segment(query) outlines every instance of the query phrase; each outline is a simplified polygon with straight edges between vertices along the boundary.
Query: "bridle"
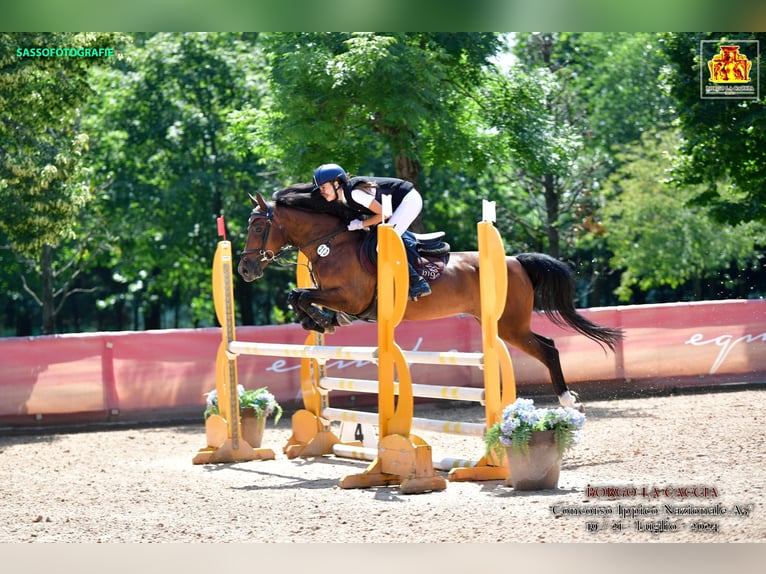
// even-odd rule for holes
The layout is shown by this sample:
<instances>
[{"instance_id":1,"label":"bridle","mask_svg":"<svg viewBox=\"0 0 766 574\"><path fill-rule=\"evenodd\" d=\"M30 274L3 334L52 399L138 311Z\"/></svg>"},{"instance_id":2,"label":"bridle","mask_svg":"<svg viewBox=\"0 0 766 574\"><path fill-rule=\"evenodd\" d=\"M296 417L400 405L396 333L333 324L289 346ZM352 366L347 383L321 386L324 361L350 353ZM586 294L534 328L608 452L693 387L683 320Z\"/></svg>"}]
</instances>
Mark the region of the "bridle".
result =
<instances>
[{"instance_id":1,"label":"bridle","mask_svg":"<svg viewBox=\"0 0 766 574\"><path fill-rule=\"evenodd\" d=\"M241 260L250 255L255 254L260 256L259 262L272 262L282 257L288 252L297 249L291 246L283 245L276 254L272 250L264 249L268 241L273 221L273 207L269 206L266 215L259 212L254 209L248 223L248 231L258 216L265 217L267 221L265 233L263 234L261 247L257 249L244 250L238 254ZM277 222L277 225L284 236L284 229L282 225Z\"/></svg>"},{"instance_id":2,"label":"bridle","mask_svg":"<svg viewBox=\"0 0 766 574\"><path fill-rule=\"evenodd\" d=\"M274 210L272 205L269 204L266 215L254 208L248 223L248 232L257 217L263 217L267 219L266 229L262 237L261 247L256 249L246 249L239 253L240 260L244 259L248 256L255 254L260 256L257 262L266 262L270 263L278 260L284 257L288 253L294 251L298 251L314 243L319 243L324 242L328 247L334 237L347 230L345 226L342 226L330 233L308 242L300 246L294 246L287 244L283 245L276 254L272 250L264 249L268 242L268 239L272 228L272 224L276 224L284 238L285 234L284 227L278 222L274 221L273 214Z\"/></svg>"}]
</instances>

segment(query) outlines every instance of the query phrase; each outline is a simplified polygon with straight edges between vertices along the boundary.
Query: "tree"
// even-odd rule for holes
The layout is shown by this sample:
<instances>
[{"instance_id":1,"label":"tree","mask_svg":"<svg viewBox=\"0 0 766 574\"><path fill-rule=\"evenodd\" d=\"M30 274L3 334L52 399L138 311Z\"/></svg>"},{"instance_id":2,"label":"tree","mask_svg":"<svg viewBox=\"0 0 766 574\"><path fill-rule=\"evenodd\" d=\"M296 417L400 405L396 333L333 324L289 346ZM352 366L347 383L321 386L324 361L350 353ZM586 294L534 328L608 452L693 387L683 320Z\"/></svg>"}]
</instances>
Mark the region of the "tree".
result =
<instances>
[{"instance_id":1,"label":"tree","mask_svg":"<svg viewBox=\"0 0 766 574\"><path fill-rule=\"evenodd\" d=\"M20 276L24 289L42 309L42 333L54 333L57 314L68 297L82 289L74 284L82 269L83 254L88 250L86 238L77 238L78 244L63 262L57 264L55 250L66 241L76 239L75 232L80 214L93 198L86 159L90 137L80 127L80 107L91 92L88 76L91 67L104 64L106 58L68 56L22 56L25 49L114 49L122 37L116 34L33 33L15 34L2 33L0 37L0 165L0 192L4 196L0 208L0 233L8 243L7 247L23 261Z\"/></svg>"},{"instance_id":2,"label":"tree","mask_svg":"<svg viewBox=\"0 0 766 574\"><path fill-rule=\"evenodd\" d=\"M465 108L465 93L473 91L481 70L500 45L497 35L486 33L397 33L393 34L353 33L270 34L264 39L271 66L271 94L268 108L242 114L243 135L259 145L263 156L279 163L281 172L302 180L319 164L334 160L355 173L373 166L418 185L423 166L428 164L443 165L465 160L476 127L468 123Z\"/></svg>"},{"instance_id":3,"label":"tree","mask_svg":"<svg viewBox=\"0 0 766 574\"><path fill-rule=\"evenodd\" d=\"M534 55L510 69L506 75L492 74L486 79L482 105L488 124L497 131L497 137L501 143L492 145L493 150L506 150L511 169L506 172L525 207L513 218L518 225L532 231L531 235L537 235L534 248L546 251L557 258L562 256L563 235L571 233L574 224L580 220L591 195L600 161L598 150L587 149L585 137L587 126L580 111L571 102L571 97L561 79L562 75L553 58L556 38L553 34L529 35L525 43L535 46Z\"/></svg>"},{"instance_id":4,"label":"tree","mask_svg":"<svg viewBox=\"0 0 766 574\"><path fill-rule=\"evenodd\" d=\"M766 227L751 222L734 225L720 224L714 220L709 207L692 205L692 199L700 192L701 186L677 186L668 177L676 161L680 139L676 131L646 132L640 143L630 147L620 159L624 162L614 175L608 187L607 203L604 209L607 243L614 253L611 264L623 270L620 285L616 292L621 301L631 301L634 286L644 291L665 285L675 288L689 281L694 282L694 299L702 299L701 283L704 278L724 270L733 262L741 268L758 263L759 256L755 248L757 243L766 243Z\"/></svg>"},{"instance_id":5,"label":"tree","mask_svg":"<svg viewBox=\"0 0 766 574\"><path fill-rule=\"evenodd\" d=\"M677 118L676 103L667 88L667 57L662 48L662 36L654 33L637 32L631 33L610 33L560 34L552 53L555 68L561 71L561 80L568 95L572 107L576 108L586 124L588 145L605 150L608 171L620 164L615 155L622 151L622 147L639 141L645 130L666 129Z\"/></svg>"},{"instance_id":6,"label":"tree","mask_svg":"<svg viewBox=\"0 0 766 574\"><path fill-rule=\"evenodd\" d=\"M216 241L216 217L225 214L228 227L227 239L243 245L250 206L246 193L260 190L273 181L261 174L255 154L230 138L230 115L243 107L258 107L262 93L264 63L254 34L212 33L163 34L139 35L135 47L127 53L123 67L98 75L100 97L90 105L88 123L101 129L94 146L99 158L96 175L104 185L104 203L114 233L121 238L106 265L124 280L124 288L133 305L141 308L144 328L160 328L165 325L178 326L183 319L196 326L214 323L209 272ZM268 322L274 295L264 286L257 292L264 298L254 307L261 310L261 321ZM251 289L241 291L240 309L246 323L253 323ZM118 301L102 300L103 307Z\"/></svg>"},{"instance_id":7,"label":"tree","mask_svg":"<svg viewBox=\"0 0 766 574\"><path fill-rule=\"evenodd\" d=\"M609 255L604 238L605 229L601 221L602 183L619 164L618 153L650 127L669 125L673 118L673 102L659 83L665 61L654 34L580 33L532 33L514 35L512 50L517 59L504 75L495 75L483 83L486 93L483 104L489 125L495 128L503 145L491 145L494 152L507 150L507 169L496 163L496 188L504 181L513 190L505 210L513 233L522 245L573 261L582 280L580 289L596 304L602 304L610 298L603 295L605 282L610 281Z\"/></svg>"},{"instance_id":8,"label":"tree","mask_svg":"<svg viewBox=\"0 0 766 574\"><path fill-rule=\"evenodd\" d=\"M700 68L707 64L700 61L701 40L718 41L722 44L727 40L758 40L762 50L766 43L766 33L670 33L663 36L663 48L671 63L669 78L670 92L678 101L680 125L684 140L680 147L686 159L678 168L675 176L683 183L692 185L703 184L708 188L694 199L698 204L709 206L718 220L733 223L741 221L766 221L766 102L764 98L735 100L705 99L700 98ZM764 90L765 71L759 60L752 58L754 64L751 74ZM724 193L719 193L720 185L724 185Z\"/></svg>"}]
</instances>

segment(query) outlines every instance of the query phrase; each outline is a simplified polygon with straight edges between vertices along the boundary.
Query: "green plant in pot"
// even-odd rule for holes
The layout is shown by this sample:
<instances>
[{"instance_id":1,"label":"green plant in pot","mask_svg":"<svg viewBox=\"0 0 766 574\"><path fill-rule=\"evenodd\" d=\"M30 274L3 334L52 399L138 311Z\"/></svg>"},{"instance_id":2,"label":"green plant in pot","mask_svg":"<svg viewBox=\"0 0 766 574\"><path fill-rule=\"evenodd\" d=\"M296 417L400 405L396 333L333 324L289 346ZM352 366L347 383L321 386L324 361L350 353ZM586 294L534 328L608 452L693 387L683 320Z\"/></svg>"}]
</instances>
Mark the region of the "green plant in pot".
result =
<instances>
[{"instance_id":1,"label":"green plant in pot","mask_svg":"<svg viewBox=\"0 0 766 574\"><path fill-rule=\"evenodd\" d=\"M548 408L536 408L532 399L519 398L513 403L504 408L500 421L491 426L485 434L486 452L488 456L493 455L498 461L502 461L504 456L508 457L509 475L506 484L520 490L557 488L560 466L564 453L578 442L580 434L585 422L585 415L576 409L566 407Z\"/></svg>"},{"instance_id":2,"label":"green plant in pot","mask_svg":"<svg viewBox=\"0 0 766 574\"><path fill-rule=\"evenodd\" d=\"M238 385L240 413L246 409L252 408L257 419L265 419L274 414L274 424L278 423L282 415L283 410L273 394L265 387L254 389L245 390L242 385ZM217 391L215 388L214 390L206 394L206 407L204 413L205 420L215 414L219 414Z\"/></svg>"}]
</instances>

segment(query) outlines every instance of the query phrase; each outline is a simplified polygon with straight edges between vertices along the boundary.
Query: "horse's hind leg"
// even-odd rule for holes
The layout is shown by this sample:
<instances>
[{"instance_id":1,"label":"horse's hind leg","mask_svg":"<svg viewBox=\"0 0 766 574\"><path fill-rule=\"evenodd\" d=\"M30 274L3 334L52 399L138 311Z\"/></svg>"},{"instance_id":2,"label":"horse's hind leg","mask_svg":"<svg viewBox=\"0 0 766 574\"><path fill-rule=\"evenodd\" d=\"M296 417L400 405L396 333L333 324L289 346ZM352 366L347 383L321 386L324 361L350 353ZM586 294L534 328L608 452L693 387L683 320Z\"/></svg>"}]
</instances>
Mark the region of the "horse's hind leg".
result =
<instances>
[{"instance_id":1,"label":"horse's hind leg","mask_svg":"<svg viewBox=\"0 0 766 574\"><path fill-rule=\"evenodd\" d=\"M553 387L561 406L576 408L583 412L584 408L579 402L577 395L569 390L564 377L560 362L559 353L552 339L540 335L529 330L524 333L500 333L501 338L522 351L540 361L548 369Z\"/></svg>"},{"instance_id":2,"label":"horse's hind leg","mask_svg":"<svg viewBox=\"0 0 766 574\"><path fill-rule=\"evenodd\" d=\"M584 410L583 405L579 402L579 398L574 391L570 391L565 381L558 351L553 340L549 338L535 333L531 333L534 338L538 341L543 352L544 358L542 361L548 369L550 374L552 383L561 405L567 407L577 408L581 411Z\"/></svg>"}]
</instances>

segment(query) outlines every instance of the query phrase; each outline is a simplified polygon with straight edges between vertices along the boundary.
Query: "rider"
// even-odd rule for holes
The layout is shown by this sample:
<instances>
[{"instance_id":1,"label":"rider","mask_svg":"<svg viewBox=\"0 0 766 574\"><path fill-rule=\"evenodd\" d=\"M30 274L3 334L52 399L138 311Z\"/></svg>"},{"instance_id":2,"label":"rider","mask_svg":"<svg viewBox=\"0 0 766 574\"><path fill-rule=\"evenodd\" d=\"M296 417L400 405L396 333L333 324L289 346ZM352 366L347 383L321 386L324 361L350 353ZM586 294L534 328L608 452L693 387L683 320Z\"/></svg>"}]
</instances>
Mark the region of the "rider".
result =
<instances>
[{"instance_id":1,"label":"rider","mask_svg":"<svg viewBox=\"0 0 766 574\"><path fill-rule=\"evenodd\" d=\"M383 221L381 195L391 195L392 213L387 222L393 225L395 232L401 237L421 211L423 204L421 196L412 183L400 179L376 177L361 177L349 178L343 168L336 164L323 164L314 171L313 181L326 201L339 201L360 214L360 218L352 220L348 225L348 230L353 231L375 226ZM414 300L432 293L428 282L416 272L411 261L409 261L410 287L409 299Z\"/></svg>"}]
</instances>

